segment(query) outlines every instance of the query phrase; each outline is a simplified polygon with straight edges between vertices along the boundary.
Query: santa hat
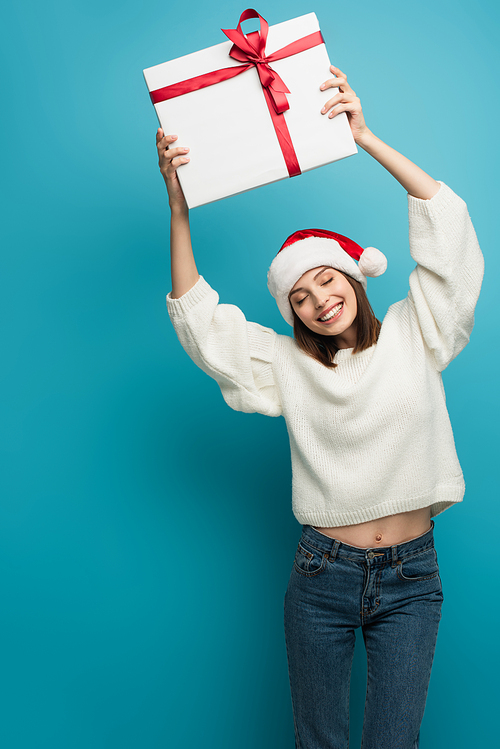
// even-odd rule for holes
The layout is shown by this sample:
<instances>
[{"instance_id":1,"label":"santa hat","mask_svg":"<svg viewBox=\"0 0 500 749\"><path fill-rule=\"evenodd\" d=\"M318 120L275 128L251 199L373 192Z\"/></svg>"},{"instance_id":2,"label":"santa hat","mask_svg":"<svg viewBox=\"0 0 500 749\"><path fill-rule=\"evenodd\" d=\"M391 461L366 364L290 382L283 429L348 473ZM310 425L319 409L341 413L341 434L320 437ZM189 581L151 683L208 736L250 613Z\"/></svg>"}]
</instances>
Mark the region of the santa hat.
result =
<instances>
[{"instance_id":1,"label":"santa hat","mask_svg":"<svg viewBox=\"0 0 500 749\"><path fill-rule=\"evenodd\" d=\"M268 289L276 300L281 313L287 322L293 326L292 309L289 300L289 293L301 276L311 269L322 266L332 267L361 282L365 290L367 285L366 276L375 277L383 274L387 266L387 260L383 253L373 247L363 248L347 237L327 230L310 229L298 231L289 236L280 249L268 270Z\"/></svg>"}]
</instances>

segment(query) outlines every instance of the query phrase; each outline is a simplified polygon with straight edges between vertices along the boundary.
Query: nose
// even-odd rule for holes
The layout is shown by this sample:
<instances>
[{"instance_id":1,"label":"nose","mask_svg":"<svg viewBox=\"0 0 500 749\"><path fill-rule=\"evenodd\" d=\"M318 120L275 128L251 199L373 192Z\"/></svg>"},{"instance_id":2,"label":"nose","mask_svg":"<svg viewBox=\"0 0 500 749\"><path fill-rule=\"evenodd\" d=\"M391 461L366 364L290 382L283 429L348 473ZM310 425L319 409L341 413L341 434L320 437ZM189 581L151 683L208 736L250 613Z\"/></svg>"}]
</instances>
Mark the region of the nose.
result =
<instances>
[{"instance_id":1,"label":"nose","mask_svg":"<svg viewBox=\"0 0 500 749\"><path fill-rule=\"evenodd\" d=\"M326 297L319 298L318 297L316 306L318 310L319 309L325 306L328 300L328 296Z\"/></svg>"}]
</instances>

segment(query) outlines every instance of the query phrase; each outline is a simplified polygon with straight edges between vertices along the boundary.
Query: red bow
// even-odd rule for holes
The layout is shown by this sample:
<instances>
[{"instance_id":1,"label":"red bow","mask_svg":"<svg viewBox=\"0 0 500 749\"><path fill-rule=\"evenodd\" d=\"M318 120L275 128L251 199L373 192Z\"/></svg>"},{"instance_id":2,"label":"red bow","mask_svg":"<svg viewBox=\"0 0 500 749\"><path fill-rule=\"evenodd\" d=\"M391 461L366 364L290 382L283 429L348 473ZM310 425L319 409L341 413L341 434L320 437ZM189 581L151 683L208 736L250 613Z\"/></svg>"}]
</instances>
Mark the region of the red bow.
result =
<instances>
[{"instance_id":1,"label":"red bow","mask_svg":"<svg viewBox=\"0 0 500 749\"><path fill-rule=\"evenodd\" d=\"M265 52L268 33L268 22L253 9L247 9L241 15L237 29L222 29L223 33L233 42L229 55L240 62L255 65L263 88L268 90L276 112L280 114L289 109L289 104L285 94L291 93L280 76L270 67L269 63L284 56L278 53L266 57ZM251 18L258 18L260 22L260 31L253 32L245 36L241 28L241 23Z\"/></svg>"}]
</instances>

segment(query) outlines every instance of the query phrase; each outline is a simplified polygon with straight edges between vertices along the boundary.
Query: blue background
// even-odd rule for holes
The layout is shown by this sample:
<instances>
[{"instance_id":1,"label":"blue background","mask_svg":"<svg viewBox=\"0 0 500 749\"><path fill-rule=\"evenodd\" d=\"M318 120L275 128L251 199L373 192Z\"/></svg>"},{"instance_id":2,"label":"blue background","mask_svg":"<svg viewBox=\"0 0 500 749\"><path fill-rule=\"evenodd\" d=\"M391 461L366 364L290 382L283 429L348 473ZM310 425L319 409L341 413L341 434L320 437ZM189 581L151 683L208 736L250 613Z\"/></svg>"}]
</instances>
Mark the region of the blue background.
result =
<instances>
[{"instance_id":1,"label":"blue background","mask_svg":"<svg viewBox=\"0 0 500 749\"><path fill-rule=\"evenodd\" d=\"M22 0L4 10L1 35L3 196L1 294L2 368L0 552L1 566L1 736L5 749L130 748L291 749L293 733L282 619L283 598L300 529L291 512L289 450L284 420L234 412L225 406L216 384L195 367L178 344L164 305L169 281L167 193L157 166L155 143L156 118L142 75L142 69L224 40L220 27L235 27L244 4L226 1L213 6L193 0L176 5L105 0L29 2ZM436 541L446 598L422 731L422 748L492 746L497 742L498 648L498 488L494 481L498 440L498 364L496 246L498 207L498 4L440 0L339 3L290 1L257 6L271 24L315 10L333 63L347 73L373 132L465 198L486 258L486 275L471 343L445 373L449 409L467 485L465 502L436 518ZM408 253L406 192L384 169L361 150L358 155L310 173L191 211L193 238L199 270L220 293L222 301L238 304L250 319L289 333L264 283L268 265L284 238L296 228L318 224L384 250L390 261L386 275L369 283L369 294L378 317L405 294L413 263ZM351 688L352 746L359 746L366 676L364 652L358 639ZM224 146L213 132L214 163L224 158Z\"/></svg>"}]
</instances>

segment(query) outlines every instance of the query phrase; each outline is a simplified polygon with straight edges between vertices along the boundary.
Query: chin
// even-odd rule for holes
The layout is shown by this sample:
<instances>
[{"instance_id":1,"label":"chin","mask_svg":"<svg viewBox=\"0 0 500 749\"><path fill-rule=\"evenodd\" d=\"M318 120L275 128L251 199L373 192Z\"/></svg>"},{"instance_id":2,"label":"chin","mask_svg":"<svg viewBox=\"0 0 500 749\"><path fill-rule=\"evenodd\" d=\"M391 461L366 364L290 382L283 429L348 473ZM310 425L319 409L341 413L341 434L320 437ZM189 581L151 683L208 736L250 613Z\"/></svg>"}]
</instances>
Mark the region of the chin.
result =
<instances>
[{"instance_id":1,"label":"chin","mask_svg":"<svg viewBox=\"0 0 500 749\"><path fill-rule=\"evenodd\" d=\"M315 327L310 329L323 335L328 336L337 336L342 334L348 331L352 327L352 322L349 322L348 324L340 326L332 326L330 327L319 324Z\"/></svg>"}]
</instances>

